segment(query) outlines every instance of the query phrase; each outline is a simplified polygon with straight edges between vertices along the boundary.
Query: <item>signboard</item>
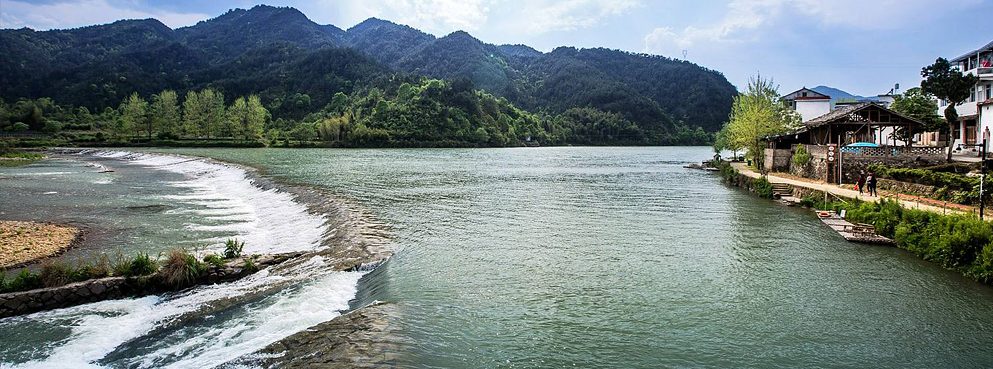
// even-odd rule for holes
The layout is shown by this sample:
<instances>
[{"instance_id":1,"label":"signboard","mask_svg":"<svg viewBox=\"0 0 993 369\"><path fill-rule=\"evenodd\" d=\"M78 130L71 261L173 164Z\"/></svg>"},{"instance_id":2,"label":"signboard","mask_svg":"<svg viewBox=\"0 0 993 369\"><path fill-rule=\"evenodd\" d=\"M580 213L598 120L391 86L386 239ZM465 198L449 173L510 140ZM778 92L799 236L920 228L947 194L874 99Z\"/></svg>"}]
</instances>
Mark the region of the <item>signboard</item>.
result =
<instances>
[{"instance_id":1,"label":"signboard","mask_svg":"<svg viewBox=\"0 0 993 369\"><path fill-rule=\"evenodd\" d=\"M829 163L833 163L836 159L836 149L837 149L836 145L832 145L828 146L827 156L827 160Z\"/></svg>"}]
</instances>

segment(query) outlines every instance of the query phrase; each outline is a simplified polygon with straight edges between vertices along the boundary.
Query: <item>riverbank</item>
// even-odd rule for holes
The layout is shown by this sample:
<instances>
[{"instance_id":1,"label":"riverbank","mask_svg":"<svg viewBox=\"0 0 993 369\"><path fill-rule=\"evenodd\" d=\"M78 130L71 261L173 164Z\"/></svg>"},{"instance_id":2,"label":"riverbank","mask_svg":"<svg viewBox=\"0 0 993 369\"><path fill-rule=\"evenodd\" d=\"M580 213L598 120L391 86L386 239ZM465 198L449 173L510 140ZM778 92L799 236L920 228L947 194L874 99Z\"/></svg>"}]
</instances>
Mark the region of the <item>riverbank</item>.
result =
<instances>
[{"instance_id":1,"label":"riverbank","mask_svg":"<svg viewBox=\"0 0 993 369\"><path fill-rule=\"evenodd\" d=\"M769 176L762 176L739 163L720 162L719 166L725 182L748 189L764 197L764 186L774 183L785 183L793 186L794 196L802 199L801 204L823 210L847 211L846 219L873 225L878 234L895 240L898 247L910 251L925 260L930 261L984 284L993 285L993 225L979 219L975 214L941 208L912 201L859 194L853 191L826 184L810 184L794 180L786 180ZM826 193L832 195L836 200L827 199Z\"/></svg>"},{"instance_id":2,"label":"riverbank","mask_svg":"<svg viewBox=\"0 0 993 369\"><path fill-rule=\"evenodd\" d=\"M10 268L26 264L39 259L59 254L82 241L83 231L79 228L73 226L50 223L0 220L0 269Z\"/></svg>"}]
</instances>

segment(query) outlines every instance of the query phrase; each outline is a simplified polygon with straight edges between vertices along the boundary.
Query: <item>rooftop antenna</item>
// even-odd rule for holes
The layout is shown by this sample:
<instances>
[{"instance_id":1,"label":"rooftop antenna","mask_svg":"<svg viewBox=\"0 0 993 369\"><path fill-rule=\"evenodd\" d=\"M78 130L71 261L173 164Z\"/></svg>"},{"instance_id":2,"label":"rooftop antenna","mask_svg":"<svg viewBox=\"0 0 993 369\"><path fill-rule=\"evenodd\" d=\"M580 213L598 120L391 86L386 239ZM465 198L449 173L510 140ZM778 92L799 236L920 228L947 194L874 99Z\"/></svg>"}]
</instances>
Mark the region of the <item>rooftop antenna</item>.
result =
<instances>
[{"instance_id":1,"label":"rooftop antenna","mask_svg":"<svg viewBox=\"0 0 993 369\"><path fill-rule=\"evenodd\" d=\"M684 61L688 60L687 59L688 50L684 49L683 48L682 53Z\"/></svg>"}]
</instances>

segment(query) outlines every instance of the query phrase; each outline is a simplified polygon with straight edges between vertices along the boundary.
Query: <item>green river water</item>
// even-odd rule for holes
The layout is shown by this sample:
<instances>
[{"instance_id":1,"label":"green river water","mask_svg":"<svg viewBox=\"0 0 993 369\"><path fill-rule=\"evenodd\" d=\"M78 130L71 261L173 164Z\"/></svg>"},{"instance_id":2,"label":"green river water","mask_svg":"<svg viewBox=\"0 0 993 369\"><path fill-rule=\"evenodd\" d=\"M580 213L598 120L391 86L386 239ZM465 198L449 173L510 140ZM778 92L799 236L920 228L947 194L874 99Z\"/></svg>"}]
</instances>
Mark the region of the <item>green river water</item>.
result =
<instances>
[{"instance_id":1,"label":"green river water","mask_svg":"<svg viewBox=\"0 0 993 369\"><path fill-rule=\"evenodd\" d=\"M282 291L264 306L247 305L228 314L236 315L265 310L275 320L275 305L292 312L313 309L341 310L299 296L353 293L352 307L376 300L399 303L406 341L402 365L423 368L564 368L748 367L767 368L822 367L953 367L976 368L993 366L993 290L896 248L847 243L807 210L786 207L723 184L717 174L682 167L711 157L709 147L621 148L565 147L559 148L339 150L317 149L158 149L141 151L204 156L255 166L277 180L320 187L358 203L391 229L396 256L376 270L360 276L326 276L305 280L299 290ZM141 342L145 331L105 344L116 349L112 355L95 354L93 364L112 367L198 366L175 358L198 343L188 338L249 323L232 318L220 323L190 321L170 335L157 333L156 342ZM73 315L0 322L0 334L34 329L15 338L24 344L0 351L4 361L51 365L61 346L74 346L70 333L48 334L44 328L62 324L86 326L95 313L81 310ZM186 239L223 239L223 228L196 228ZM171 223L188 223L186 212L167 212ZM356 284L355 291L324 290L333 284ZM15 196L10 187L0 180L0 195ZM169 352L154 360L138 358L150 352ZM107 236L128 248L130 240ZM30 168L4 169L2 175Z\"/></svg>"}]
</instances>

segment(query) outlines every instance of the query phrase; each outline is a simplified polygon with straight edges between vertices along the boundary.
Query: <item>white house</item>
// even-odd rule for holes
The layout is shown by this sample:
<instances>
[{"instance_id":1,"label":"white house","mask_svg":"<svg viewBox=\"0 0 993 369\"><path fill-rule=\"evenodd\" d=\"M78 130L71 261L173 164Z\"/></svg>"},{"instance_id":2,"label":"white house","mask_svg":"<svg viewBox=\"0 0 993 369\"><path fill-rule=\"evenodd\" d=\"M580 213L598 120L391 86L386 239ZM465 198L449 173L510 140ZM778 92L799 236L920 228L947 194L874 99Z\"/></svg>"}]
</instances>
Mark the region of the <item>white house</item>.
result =
<instances>
[{"instance_id":1,"label":"white house","mask_svg":"<svg viewBox=\"0 0 993 369\"><path fill-rule=\"evenodd\" d=\"M831 112L831 99L829 95L822 94L805 87L781 97L784 103L800 114L803 122L809 121L814 118L822 116Z\"/></svg>"},{"instance_id":2,"label":"white house","mask_svg":"<svg viewBox=\"0 0 993 369\"><path fill-rule=\"evenodd\" d=\"M972 87L970 97L961 104L955 107L960 119L952 134L954 152L977 152L976 147L967 146L981 143L986 132L993 131L993 81L993 41L978 49L951 60L952 65L966 74L976 75L980 78L979 82ZM944 110L947 105L947 101L939 101L938 115L944 116ZM988 142L987 150L993 148Z\"/></svg>"}]
</instances>

